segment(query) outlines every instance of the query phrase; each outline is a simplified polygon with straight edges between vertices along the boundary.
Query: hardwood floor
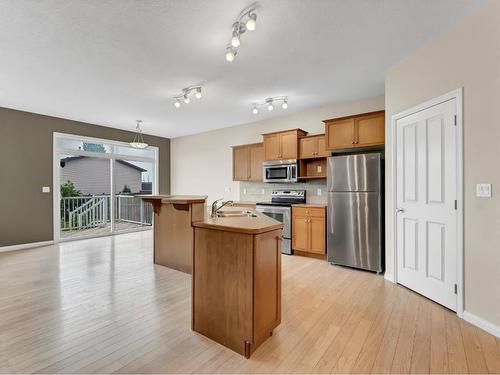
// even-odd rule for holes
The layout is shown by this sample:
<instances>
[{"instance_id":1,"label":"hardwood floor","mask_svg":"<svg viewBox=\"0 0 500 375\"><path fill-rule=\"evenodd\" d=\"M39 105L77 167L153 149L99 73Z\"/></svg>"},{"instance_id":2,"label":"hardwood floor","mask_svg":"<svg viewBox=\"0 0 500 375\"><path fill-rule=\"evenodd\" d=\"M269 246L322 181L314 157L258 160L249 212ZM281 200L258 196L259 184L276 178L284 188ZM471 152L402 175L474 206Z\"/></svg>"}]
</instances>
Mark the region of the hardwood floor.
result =
<instances>
[{"instance_id":1,"label":"hardwood floor","mask_svg":"<svg viewBox=\"0 0 500 375\"><path fill-rule=\"evenodd\" d=\"M500 373L500 340L456 317L454 313L400 286L396 286L373 274L334 266L317 259L282 256L282 323L249 360L190 330L190 275L152 264L152 240L151 231L64 243L43 248L0 254L0 372L5 373L242 373L390 373Z\"/></svg>"}]
</instances>

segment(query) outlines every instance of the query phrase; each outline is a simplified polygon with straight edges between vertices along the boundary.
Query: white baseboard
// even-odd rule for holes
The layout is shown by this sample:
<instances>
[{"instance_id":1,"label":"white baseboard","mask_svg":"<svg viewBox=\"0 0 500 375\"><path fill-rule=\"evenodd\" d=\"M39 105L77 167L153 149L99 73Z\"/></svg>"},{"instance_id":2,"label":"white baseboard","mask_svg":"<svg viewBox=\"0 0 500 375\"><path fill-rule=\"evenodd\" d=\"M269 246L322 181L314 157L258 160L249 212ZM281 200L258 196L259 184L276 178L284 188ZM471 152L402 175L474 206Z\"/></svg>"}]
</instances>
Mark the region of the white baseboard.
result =
<instances>
[{"instance_id":1,"label":"white baseboard","mask_svg":"<svg viewBox=\"0 0 500 375\"><path fill-rule=\"evenodd\" d=\"M54 240L49 240L51 241L46 241L38 242L23 244L7 246L0 247L0 252L5 252L18 250L31 248L38 247L46 246L54 244Z\"/></svg>"},{"instance_id":2,"label":"white baseboard","mask_svg":"<svg viewBox=\"0 0 500 375\"><path fill-rule=\"evenodd\" d=\"M472 324L497 337L498 338L500 338L500 327L475 315L467 311L463 311L463 319Z\"/></svg>"},{"instance_id":3,"label":"white baseboard","mask_svg":"<svg viewBox=\"0 0 500 375\"><path fill-rule=\"evenodd\" d=\"M384 278L389 281L395 283L395 280L394 275L386 272L384 274Z\"/></svg>"}]
</instances>

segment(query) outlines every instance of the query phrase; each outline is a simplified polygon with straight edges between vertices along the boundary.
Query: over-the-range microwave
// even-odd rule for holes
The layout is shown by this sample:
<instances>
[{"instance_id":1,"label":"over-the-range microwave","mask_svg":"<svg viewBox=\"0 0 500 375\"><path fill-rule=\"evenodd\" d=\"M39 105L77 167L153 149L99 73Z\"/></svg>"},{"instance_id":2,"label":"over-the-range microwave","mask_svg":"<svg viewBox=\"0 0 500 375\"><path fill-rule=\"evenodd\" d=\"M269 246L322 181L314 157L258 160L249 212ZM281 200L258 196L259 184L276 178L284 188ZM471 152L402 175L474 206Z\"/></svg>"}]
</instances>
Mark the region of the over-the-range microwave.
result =
<instances>
[{"instance_id":1,"label":"over-the-range microwave","mask_svg":"<svg viewBox=\"0 0 500 375\"><path fill-rule=\"evenodd\" d=\"M267 161L263 162L263 182L277 183L281 182L286 183L298 182L298 164L296 159L290 159L288 160L281 160Z\"/></svg>"}]
</instances>

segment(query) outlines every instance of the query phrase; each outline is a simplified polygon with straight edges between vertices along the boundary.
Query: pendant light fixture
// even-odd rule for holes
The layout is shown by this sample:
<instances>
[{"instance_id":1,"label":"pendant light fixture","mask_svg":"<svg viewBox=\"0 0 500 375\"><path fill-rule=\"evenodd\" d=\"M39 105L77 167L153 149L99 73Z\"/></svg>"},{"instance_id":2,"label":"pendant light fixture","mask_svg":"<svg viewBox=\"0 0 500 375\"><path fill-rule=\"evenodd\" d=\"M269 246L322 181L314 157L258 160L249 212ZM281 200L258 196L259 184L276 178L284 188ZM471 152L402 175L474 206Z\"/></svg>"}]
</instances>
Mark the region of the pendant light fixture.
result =
<instances>
[{"instance_id":1,"label":"pendant light fixture","mask_svg":"<svg viewBox=\"0 0 500 375\"><path fill-rule=\"evenodd\" d=\"M142 120L136 120L136 132L134 138L132 142L130 142L130 146L134 148L141 149L148 147L148 145L144 140L140 126L142 122Z\"/></svg>"}]
</instances>

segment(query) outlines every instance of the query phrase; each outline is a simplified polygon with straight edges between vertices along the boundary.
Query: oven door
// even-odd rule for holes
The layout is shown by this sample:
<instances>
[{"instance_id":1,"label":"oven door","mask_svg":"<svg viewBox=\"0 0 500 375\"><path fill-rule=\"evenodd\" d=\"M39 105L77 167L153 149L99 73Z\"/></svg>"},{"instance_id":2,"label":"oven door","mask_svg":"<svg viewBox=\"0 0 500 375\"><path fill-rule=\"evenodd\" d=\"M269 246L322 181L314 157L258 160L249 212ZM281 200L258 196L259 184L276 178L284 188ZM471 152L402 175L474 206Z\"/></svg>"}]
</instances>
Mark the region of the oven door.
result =
<instances>
[{"instance_id":1,"label":"oven door","mask_svg":"<svg viewBox=\"0 0 500 375\"><path fill-rule=\"evenodd\" d=\"M286 164L282 165L264 166L263 168L264 182L297 182L297 164Z\"/></svg>"},{"instance_id":2,"label":"oven door","mask_svg":"<svg viewBox=\"0 0 500 375\"><path fill-rule=\"evenodd\" d=\"M282 244L282 253L287 254L291 254L291 207L272 206L256 205L256 210L280 222L284 225L282 235L283 235Z\"/></svg>"}]
</instances>

